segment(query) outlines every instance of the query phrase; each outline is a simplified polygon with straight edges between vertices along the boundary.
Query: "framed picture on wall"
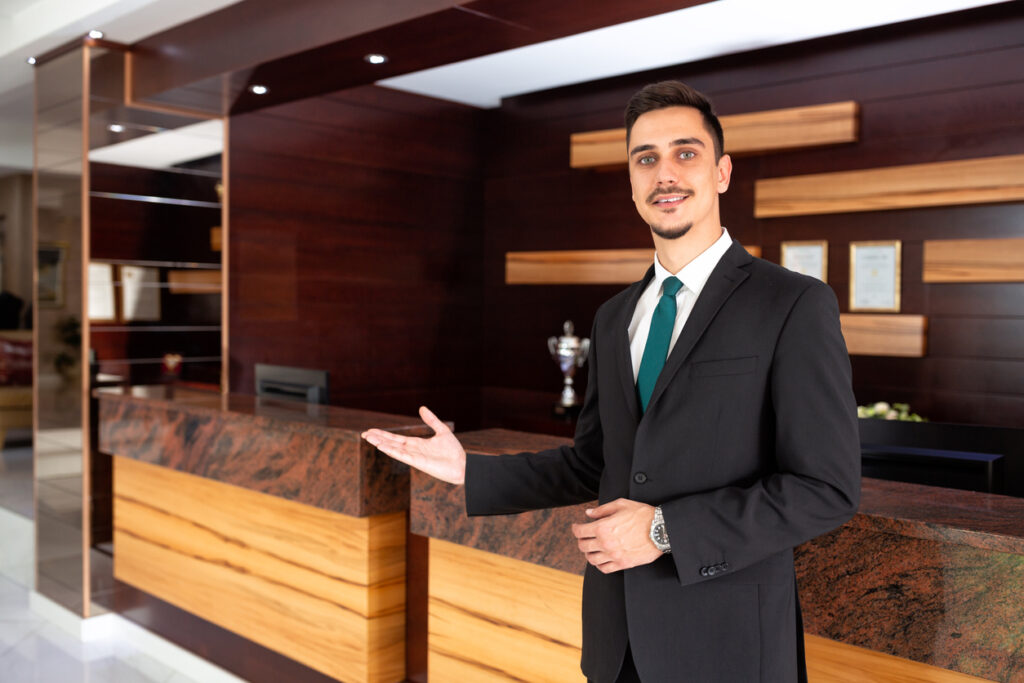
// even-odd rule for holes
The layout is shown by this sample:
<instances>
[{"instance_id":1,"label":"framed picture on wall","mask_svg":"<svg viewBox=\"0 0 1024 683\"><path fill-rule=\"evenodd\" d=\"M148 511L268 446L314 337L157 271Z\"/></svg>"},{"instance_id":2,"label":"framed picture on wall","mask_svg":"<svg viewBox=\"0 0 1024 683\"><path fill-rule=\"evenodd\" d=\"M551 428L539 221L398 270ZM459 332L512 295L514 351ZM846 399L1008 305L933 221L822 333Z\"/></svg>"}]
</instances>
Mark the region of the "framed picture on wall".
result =
<instances>
[{"instance_id":1,"label":"framed picture on wall","mask_svg":"<svg viewBox=\"0 0 1024 683\"><path fill-rule=\"evenodd\" d=\"M827 283L828 245L827 241L782 241L781 246L781 265L789 270L814 277Z\"/></svg>"},{"instance_id":2,"label":"framed picture on wall","mask_svg":"<svg viewBox=\"0 0 1024 683\"><path fill-rule=\"evenodd\" d=\"M106 263L90 262L88 270L88 317L90 321L116 321L114 281L114 265Z\"/></svg>"},{"instance_id":3,"label":"framed picture on wall","mask_svg":"<svg viewBox=\"0 0 1024 683\"><path fill-rule=\"evenodd\" d=\"M65 274L65 264L68 247L68 243L56 242L39 242L37 256L37 294L39 307L59 308L64 306Z\"/></svg>"},{"instance_id":4,"label":"framed picture on wall","mask_svg":"<svg viewBox=\"0 0 1024 683\"><path fill-rule=\"evenodd\" d=\"M849 311L900 312L901 266L901 243L898 239L890 241L866 241L850 243L850 290Z\"/></svg>"},{"instance_id":5,"label":"framed picture on wall","mask_svg":"<svg viewBox=\"0 0 1024 683\"><path fill-rule=\"evenodd\" d=\"M124 321L157 321L161 320L160 283L160 272L158 268L124 265L120 266L122 315Z\"/></svg>"}]
</instances>

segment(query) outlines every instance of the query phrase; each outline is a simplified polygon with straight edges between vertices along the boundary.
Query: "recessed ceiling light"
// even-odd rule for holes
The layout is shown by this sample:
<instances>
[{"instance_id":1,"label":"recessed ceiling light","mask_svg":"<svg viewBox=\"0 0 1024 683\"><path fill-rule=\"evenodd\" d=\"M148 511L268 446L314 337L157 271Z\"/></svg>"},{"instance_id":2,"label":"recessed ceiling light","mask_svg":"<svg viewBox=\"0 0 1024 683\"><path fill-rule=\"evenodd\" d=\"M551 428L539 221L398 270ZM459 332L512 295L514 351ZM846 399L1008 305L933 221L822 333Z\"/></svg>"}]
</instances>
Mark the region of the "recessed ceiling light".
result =
<instances>
[{"instance_id":1,"label":"recessed ceiling light","mask_svg":"<svg viewBox=\"0 0 1024 683\"><path fill-rule=\"evenodd\" d=\"M388 57L385 55L377 53L371 53L364 56L365 61L371 64L377 65L386 63L388 61Z\"/></svg>"},{"instance_id":2,"label":"recessed ceiling light","mask_svg":"<svg viewBox=\"0 0 1024 683\"><path fill-rule=\"evenodd\" d=\"M107 127L110 132L117 133L123 132L125 129L124 125L114 123L116 124L111 124L107 126Z\"/></svg>"},{"instance_id":3,"label":"recessed ceiling light","mask_svg":"<svg viewBox=\"0 0 1024 683\"><path fill-rule=\"evenodd\" d=\"M30 65L35 65L37 61L35 57L31 56L26 59L26 62Z\"/></svg>"},{"instance_id":4,"label":"recessed ceiling light","mask_svg":"<svg viewBox=\"0 0 1024 683\"><path fill-rule=\"evenodd\" d=\"M266 86L257 84L249 86L249 91L257 95L263 95L269 92L269 90Z\"/></svg>"},{"instance_id":5,"label":"recessed ceiling light","mask_svg":"<svg viewBox=\"0 0 1024 683\"><path fill-rule=\"evenodd\" d=\"M88 32L88 37L95 40L99 40L104 37L104 33L99 30L93 29Z\"/></svg>"}]
</instances>

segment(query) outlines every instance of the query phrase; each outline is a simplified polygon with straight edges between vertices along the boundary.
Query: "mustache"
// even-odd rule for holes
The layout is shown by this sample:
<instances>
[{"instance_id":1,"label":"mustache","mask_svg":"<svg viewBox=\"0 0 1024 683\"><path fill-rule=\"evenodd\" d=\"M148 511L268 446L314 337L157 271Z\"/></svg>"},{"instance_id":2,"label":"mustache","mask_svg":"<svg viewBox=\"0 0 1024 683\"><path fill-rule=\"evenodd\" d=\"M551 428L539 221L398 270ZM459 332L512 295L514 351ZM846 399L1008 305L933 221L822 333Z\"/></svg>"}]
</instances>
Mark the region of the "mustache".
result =
<instances>
[{"instance_id":1,"label":"mustache","mask_svg":"<svg viewBox=\"0 0 1024 683\"><path fill-rule=\"evenodd\" d=\"M649 194L647 198L647 203L653 203L660 195L680 195L691 196L695 193L691 190L685 190L677 186L673 186L665 188L660 188L656 189Z\"/></svg>"}]
</instances>

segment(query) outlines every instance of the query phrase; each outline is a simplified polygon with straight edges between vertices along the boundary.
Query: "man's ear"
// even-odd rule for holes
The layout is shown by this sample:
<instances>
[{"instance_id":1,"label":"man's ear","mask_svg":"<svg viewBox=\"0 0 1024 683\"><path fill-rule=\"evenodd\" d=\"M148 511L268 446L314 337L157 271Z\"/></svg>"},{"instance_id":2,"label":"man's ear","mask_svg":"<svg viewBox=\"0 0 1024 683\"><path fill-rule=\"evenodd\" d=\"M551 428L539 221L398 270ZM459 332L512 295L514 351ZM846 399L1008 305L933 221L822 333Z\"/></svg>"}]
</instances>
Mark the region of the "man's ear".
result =
<instances>
[{"instance_id":1,"label":"man's ear","mask_svg":"<svg viewBox=\"0 0 1024 683\"><path fill-rule=\"evenodd\" d=\"M731 181L732 165L731 157L725 153L718 161L717 169L718 175L717 188L719 194L725 193L728 189Z\"/></svg>"}]
</instances>

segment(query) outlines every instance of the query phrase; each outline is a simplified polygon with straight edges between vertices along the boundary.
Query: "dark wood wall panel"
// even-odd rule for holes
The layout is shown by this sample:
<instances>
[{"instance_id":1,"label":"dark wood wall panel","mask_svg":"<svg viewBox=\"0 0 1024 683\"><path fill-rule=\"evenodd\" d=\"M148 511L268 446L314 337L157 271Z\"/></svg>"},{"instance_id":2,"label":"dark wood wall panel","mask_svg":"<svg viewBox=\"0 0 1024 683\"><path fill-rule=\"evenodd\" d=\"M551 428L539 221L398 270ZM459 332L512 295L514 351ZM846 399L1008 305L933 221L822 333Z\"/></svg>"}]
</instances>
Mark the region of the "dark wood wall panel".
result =
<instances>
[{"instance_id":1,"label":"dark wood wall panel","mask_svg":"<svg viewBox=\"0 0 1024 683\"><path fill-rule=\"evenodd\" d=\"M502 279L506 251L644 247L650 244L649 232L634 214L626 172L568 169L569 133L620 126L625 101L644 83L679 77L712 96L721 115L850 99L861 104L861 136L858 143L736 159L732 186L723 199L723 222L742 243L762 246L764 258L779 261L781 240L829 240L829 280L845 313L848 299L849 243L856 240L899 239L903 241L902 311L929 317L929 354L923 359L853 357L855 389L859 402L905 400L929 419L1017 426L1024 418L1024 288L1018 284L923 284L922 279L923 240L1024 236L1024 204L1014 203L764 219L753 218L753 181L763 178L1024 153L1024 73L1016 66L1024 61L1024 4L1010 3L915 22L736 55L511 98L487 117L487 136L498 143L487 148L484 345L503 361L485 366L484 386L501 388L503 407L518 390L524 404L541 392L557 390L557 373L544 348L544 337L557 333L560 320L572 317L585 335L597 305L618 289L614 287L507 286ZM488 424L498 417L484 414Z\"/></svg>"},{"instance_id":2,"label":"dark wood wall panel","mask_svg":"<svg viewBox=\"0 0 1024 683\"><path fill-rule=\"evenodd\" d=\"M409 413L425 402L464 428L478 424L480 372L489 355L480 349L482 220L482 159L478 134L481 115L474 109L382 88L368 86L231 118L231 299L229 329L231 391L253 393L253 364L260 362L328 369L332 403Z\"/></svg>"}]
</instances>

